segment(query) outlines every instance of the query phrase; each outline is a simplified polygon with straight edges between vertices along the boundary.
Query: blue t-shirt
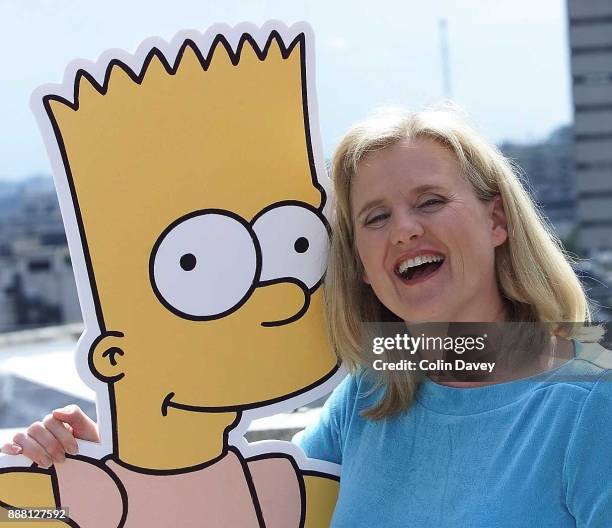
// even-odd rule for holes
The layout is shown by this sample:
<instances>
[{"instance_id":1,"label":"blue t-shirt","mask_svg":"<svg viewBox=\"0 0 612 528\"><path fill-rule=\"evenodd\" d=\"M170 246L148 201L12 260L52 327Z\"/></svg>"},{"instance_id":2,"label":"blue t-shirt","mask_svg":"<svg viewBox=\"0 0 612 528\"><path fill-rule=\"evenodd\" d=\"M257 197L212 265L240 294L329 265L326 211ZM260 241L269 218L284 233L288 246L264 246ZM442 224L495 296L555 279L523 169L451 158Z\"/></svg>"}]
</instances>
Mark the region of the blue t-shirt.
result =
<instances>
[{"instance_id":1,"label":"blue t-shirt","mask_svg":"<svg viewBox=\"0 0 612 528\"><path fill-rule=\"evenodd\" d=\"M364 373L348 376L332 394L323 409L319 422L306 430L296 439L308 456L341 464L340 491L331 526L335 528L383 527L438 528L519 528L612 527L612 354L598 345L580 345L579 356L556 369L532 378L474 388L453 388L426 381L420 386L415 400L407 412L379 421L366 420L360 413L377 401L380 393L371 393L371 383Z\"/></svg>"}]
</instances>

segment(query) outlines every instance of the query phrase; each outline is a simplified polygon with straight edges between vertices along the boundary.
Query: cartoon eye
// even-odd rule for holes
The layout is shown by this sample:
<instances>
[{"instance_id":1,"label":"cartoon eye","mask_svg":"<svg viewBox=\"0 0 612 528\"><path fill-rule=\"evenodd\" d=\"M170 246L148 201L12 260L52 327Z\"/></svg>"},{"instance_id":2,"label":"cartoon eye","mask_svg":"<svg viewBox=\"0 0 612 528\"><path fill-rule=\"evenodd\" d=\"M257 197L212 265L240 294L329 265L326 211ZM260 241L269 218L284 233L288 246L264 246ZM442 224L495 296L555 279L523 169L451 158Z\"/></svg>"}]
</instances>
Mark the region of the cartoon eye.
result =
<instances>
[{"instance_id":1,"label":"cartoon eye","mask_svg":"<svg viewBox=\"0 0 612 528\"><path fill-rule=\"evenodd\" d=\"M206 210L190 214L171 224L160 236L153 249L150 268L151 280L155 292L165 306L173 312L190 319L203 320L221 317L237 309L251 293L259 271L259 250L251 228L243 219L226 211Z\"/></svg>"},{"instance_id":2,"label":"cartoon eye","mask_svg":"<svg viewBox=\"0 0 612 528\"><path fill-rule=\"evenodd\" d=\"M295 278L305 284L308 289L313 288L320 280L325 270L329 239L327 229L318 211L305 205L281 205L271 208L259 216L252 225L261 246L263 261L260 281L288 278Z\"/></svg>"}]
</instances>

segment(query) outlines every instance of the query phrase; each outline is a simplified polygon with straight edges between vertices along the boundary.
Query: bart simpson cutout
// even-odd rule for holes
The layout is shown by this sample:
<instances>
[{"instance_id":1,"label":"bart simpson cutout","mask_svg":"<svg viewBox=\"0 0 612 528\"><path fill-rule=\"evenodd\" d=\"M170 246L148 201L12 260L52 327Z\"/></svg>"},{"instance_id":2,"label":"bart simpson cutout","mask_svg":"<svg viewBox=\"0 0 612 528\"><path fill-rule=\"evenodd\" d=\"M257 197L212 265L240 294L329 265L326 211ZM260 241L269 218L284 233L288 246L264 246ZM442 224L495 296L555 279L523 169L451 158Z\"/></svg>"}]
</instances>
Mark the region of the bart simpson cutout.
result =
<instances>
[{"instance_id":1,"label":"bart simpson cutout","mask_svg":"<svg viewBox=\"0 0 612 528\"><path fill-rule=\"evenodd\" d=\"M338 467L307 459L291 444L280 442L248 444L243 436L251 419L296 407L327 393L343 377L323 334L321 281L328 239L322 164L314 95L312 31L305 23L287 27L275 21L264 26L213 27L205 34L183 31L170 44L154 38L143 43L134 55L112 49L95 64L77 60L68 70L63 85L44 86L34 94L33 105L55 166L56 180L87 329L78 344L77 362L82 378L97 390L102 446L80 444L80 454L48 470L33 467L15 468L15 457L3 457L0 480L2 506L68 506L71 525L84 527L147 526L272 527L327 526L336 500Z\"/></svg>"}]
</instances>

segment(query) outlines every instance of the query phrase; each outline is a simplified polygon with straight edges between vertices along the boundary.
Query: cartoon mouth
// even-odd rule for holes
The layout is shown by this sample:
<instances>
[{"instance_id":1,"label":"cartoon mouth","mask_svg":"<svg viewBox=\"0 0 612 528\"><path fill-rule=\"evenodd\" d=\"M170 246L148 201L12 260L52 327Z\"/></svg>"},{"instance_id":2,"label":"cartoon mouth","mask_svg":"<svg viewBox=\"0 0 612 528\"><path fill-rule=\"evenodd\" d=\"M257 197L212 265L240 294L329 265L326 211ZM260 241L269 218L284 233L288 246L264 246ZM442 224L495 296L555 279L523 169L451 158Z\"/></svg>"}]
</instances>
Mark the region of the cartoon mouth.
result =
<instances>
[{"instance_id":1,"label":"cartoon mouth","mask_svg":"<svg viewBox=\"0 0 612 528\"><path fill-rule=\"evenodd\" d=\"M215 407L195 406L181 403L173 401L175 394L174 392L170 392L164 399L161 406L161 410L162 416L167 416L168 412L168 408L174 408L187 411L194 412L224 412L229 408L221 407Z\"/></svg>"}]
</instances>

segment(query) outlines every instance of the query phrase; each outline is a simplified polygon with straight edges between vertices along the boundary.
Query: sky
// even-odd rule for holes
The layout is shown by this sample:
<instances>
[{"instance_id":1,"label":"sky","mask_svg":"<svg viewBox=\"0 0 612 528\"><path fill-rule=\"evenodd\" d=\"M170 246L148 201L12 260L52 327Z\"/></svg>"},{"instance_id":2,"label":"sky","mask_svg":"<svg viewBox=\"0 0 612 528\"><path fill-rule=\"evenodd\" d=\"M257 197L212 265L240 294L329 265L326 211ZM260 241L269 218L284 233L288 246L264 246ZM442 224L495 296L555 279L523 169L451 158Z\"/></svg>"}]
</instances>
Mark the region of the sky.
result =
<instances>
[{"instance_id":1,"label":"sky","mask_svg":"<svg viewBox=\"0 0 612 528\"><path fill-rule=\"evenodd\" d=\"M205 29L218 21L232 25L246 21L262 24L273 18L289 23L305 20L313 26L316 42L316 77L322 140L326 157L330 157L336 143L348 127L383 105L399 105L416 110L444 98L439 22L442 17L447 20L452 99L462 107L490 140L528 142L544 138L555 128L572 120L571 88L565 0L336 0L172 0L107 0L98 3L79 0L0 0L0 180L16 180L35 174L52 173L37 126L29 108L29 96L38 85L61 81L66 64L79 57L94 60L106 49L118 47L132 52L144 38L155 35L170 40L179 29Z\"/></svg>"}]
</instances>

